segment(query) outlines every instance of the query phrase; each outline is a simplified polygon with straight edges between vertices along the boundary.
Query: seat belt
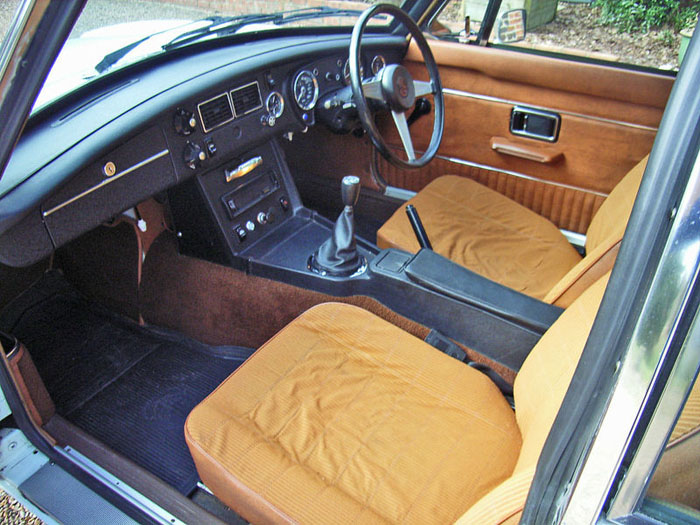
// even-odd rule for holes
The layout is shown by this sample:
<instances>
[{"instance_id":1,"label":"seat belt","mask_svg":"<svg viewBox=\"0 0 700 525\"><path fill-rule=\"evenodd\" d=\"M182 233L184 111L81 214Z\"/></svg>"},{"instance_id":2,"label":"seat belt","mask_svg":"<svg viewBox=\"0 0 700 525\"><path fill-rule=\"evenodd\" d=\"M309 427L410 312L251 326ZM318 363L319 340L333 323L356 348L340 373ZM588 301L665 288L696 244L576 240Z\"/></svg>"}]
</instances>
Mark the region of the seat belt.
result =
<instances>
[{"instance_id":1,"label":"seat belt","mask_svg":"<svg viewBox=\"0 0 700 525\"><path fill-rule=\"evenodd\" d=\"M455 343L437 330L432 329L426 337L425 342L444 353L462 362L484 374L495 384L513 407L513 388L509 383L494 370L487 365L474 361L468 361L466 352Z\"/></svg>"}]
</instances>

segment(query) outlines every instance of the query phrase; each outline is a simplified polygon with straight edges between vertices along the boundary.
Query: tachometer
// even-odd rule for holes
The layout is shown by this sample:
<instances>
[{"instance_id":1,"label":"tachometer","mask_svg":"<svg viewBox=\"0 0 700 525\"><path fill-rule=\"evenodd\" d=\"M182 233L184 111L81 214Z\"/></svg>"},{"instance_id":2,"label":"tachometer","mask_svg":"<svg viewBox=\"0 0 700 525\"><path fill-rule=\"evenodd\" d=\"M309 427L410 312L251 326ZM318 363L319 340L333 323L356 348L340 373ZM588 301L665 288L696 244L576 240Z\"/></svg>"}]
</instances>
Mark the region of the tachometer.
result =
<instances>
[{"instance_id":1,"label":"tachometer","mask_svg":"<svg viewBox=\"0 0 700 525\"><path fill-rule=\"evenodd\" d=\"M313 109L317 101L319 94L319 90L318 83L314 75L309 70L301 70L296 76L293 83L294 96L297 103L300 108L306 111Z\"/></svg>"}]
</instances>

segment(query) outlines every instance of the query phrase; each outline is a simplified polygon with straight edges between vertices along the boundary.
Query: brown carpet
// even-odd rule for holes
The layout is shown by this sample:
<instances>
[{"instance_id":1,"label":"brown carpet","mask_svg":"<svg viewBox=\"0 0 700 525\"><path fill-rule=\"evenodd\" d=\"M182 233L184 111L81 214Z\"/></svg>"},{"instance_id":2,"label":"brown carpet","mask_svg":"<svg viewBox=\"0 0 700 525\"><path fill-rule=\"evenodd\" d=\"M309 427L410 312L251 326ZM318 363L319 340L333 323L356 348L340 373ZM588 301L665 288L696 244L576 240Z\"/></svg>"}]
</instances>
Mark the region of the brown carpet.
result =
<instances>
[{"instance_id":1,"label":"brown carpet","mask_svg":"<svg viewBox=\"0 0 700 525\"><path fill-rule=\"evenodd\" d=\"M257 348L304 311L317 304L330 301L347 303L362 307L419 338L424 339L430 329L401 316L375 300L365 296L335 297L283 283L249 275L231 268L178 254L176 239L171 233L164 231L152 245L144 264L140 294L141 315L149 323L178 330L187 336L211 345L235 345ZM473 351L466 349L469 359L487 364L511 383L514 378L514 373Z\"/></svg>"}]
</instances>

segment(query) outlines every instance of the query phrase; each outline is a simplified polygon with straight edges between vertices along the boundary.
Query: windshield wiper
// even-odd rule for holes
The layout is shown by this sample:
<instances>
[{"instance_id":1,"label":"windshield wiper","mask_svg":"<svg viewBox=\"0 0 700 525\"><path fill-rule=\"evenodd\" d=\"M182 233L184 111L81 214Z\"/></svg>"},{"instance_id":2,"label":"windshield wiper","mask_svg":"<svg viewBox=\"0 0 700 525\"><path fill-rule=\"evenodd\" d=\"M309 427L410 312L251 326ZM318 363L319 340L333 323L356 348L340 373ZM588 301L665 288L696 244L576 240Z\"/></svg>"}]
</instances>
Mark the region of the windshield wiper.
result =
<instances>
[{"instance_id":1,"label":"windshield wiper","mask_svg":"<svg viewBox=\"0 0 700 525\"><path fill-rule=\"evenodd\" d=\"M183 46L211 35L220 36L232 34L246 26L254 24L273 24L278 26L298 21L333 16L359 16L363 11L351 9L334 8L326 6L319 6L266 14L253 14L228 17L221 17L209 26L189 31L177 36L171 41L162 46L163 51Z\"/></svg>"},{"instance_id":2,"label":"windshield wiper","mask_svg":"<svg viewBox=\"0 0 700 525\"><path fill-rule=\"evenodd\" d=\"M210 24L185 31L160 47L165 51L184 46L195 41L211 36L222 36L232 34L246 26L254 24L271 24L279 26L302 20L321 18L329 16L358 16L363 12L359 10L335 8L325 6L320 6L279 12L267 14L250 14L230 16L212 16L191 22L195 24L205 22L210 22ZM104 73L136 47L157 35L172 31L172 28L145 37L107 54L94 68L99 74Z\"/></svg>"}]
</instances>

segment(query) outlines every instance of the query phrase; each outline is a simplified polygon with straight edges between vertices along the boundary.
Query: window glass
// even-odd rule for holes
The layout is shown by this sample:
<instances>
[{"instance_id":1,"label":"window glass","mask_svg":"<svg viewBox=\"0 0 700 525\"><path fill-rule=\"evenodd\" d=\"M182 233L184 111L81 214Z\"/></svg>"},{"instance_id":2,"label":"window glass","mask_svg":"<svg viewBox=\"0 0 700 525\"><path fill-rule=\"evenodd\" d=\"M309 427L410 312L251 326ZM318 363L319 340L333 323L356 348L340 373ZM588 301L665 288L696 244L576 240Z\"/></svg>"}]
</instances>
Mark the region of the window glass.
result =
<instances>
[{"instance_id":1,"label":"window glass","mask_svg":"<svg viewBox=\"0 0 700 525\"><path fill-rule=\"evenodd\" d=\"M675 0L639 0L635 2L622 2L618 0L573 1L553 0L503 0L499 13L499 20L507 12L521 9L525 11L526 32L524 40L513 44L520 47L666 70L677 70L684 51L693 33L700 7L700 1L692 0L679 2ZM464 42L470 39L465 29L465 17L468 17L473 40L485 13L488 0L451 0L440 13L430 29L436 36ZM499 43L498 18L491 35L491 42Z\"/></svg>"},{"instance_id":2,"label":"window glass","mask_svg":"<svg viewBox=\"0 0 700 525\"><path fill-rule=\"evenodd\" d=\"M1 41L4 41L20 2L20 0L4 0L0 2L0 29Z\"/></svg>"},{"instance_id":3,"label":"window glass","mask_svg":"<svg viewBox=\"0 0 700 525\"><path fill-rule=\"evenodd\" d=\"M700 383L697 379L682 411L650 482L642 512L659 517L673 513L700 516L700 455Z\"/></svg>"}]
</instances>

